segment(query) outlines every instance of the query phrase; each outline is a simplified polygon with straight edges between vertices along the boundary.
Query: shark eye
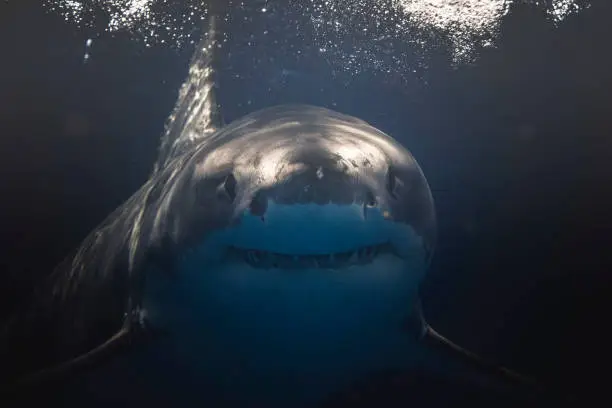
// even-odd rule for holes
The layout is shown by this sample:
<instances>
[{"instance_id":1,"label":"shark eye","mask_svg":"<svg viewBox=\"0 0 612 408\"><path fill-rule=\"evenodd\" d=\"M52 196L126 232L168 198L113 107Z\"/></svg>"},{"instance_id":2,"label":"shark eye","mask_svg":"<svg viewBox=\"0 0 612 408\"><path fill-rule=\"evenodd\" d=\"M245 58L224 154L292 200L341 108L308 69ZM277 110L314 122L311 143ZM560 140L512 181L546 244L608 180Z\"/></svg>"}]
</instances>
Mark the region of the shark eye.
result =
<instances>
[{"instance_id":1,"label":"shark eye","mask_svg":"<svg viewBox=\"0 0 612 408\"><path fill-rule=\"evenodd\" d=\"M223 186L227 194L232 201L235 200L236 196L237 182L234 175L231 172L225 179L223 183Z\"/></svg>"},{"instance_id":2,"label":"shark eye","mask_svg":"<svg viewBox=\"0 0 612 408\"><path fill-rule=\"evenodd\" d=\"M399 195L398 180L395 171L393 167L389 167L387 175L387 178L386 187L389 193L393 198L397 199Z\"/></svg>"},{"instance_id":3,"label":"shark eye","mask_svg":"<svg viewBox=\"0 0 612 408\"><path fill-rule=\"evenodd\" d=\"M376 206L377 202L376 199L372 193L373 192L368 191L365 196L365 202L366 206L371 207L372 207Z\"/></svg>"},{"instance_id":4,"label":"shark eye","mask_svg":"<svg viewBox=\"0 0 612 408\"><path fill-rule=\"evenodd\" d=\"M205 178L198 180L195 184L195 194L197 202L202 205L210 205L211 200L220 200L225 202L230 201L230 202L235 200L237 195L237 180L233 174L230 174L224 177L217 177Z\"/></svg>"}]
</instances>

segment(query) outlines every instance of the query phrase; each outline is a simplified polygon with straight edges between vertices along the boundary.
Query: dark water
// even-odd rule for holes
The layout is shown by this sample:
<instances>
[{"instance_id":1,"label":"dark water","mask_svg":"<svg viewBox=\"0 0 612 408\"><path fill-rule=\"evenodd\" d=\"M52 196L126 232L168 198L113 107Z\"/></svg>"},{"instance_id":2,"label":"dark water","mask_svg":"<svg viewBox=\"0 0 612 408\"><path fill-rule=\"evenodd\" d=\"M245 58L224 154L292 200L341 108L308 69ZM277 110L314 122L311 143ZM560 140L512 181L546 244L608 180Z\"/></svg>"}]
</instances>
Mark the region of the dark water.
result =
<instances>
[{"instance_id":1,"label":"dark water","mask_svg":"<svg viewBox=\"0 0 612 408\"><path fill-rule=\"evenodd\" d=\"M333 78L325 61L312 57L253 67L256 50L237 52L221 61L228 69L219 71L220 101L226 122L256 109L278 103L301 102L323 105L363 118L400 140L413 152L432 185L439 219L439 248L423 290L425 313L430 323L456 341L498 361L588 399L604 395L606 369L611 363L608 338L612 263L612 221L608 213L612 207L612 56L610 52L612 3L601 1L554 29L541 13L517 7L503 22L497 48L483 51L475 63L452 68L443 57L429 67L427 83L389 83L372 74L362 74L347 87ZM1 317L8 315L20 297L111 211L141 185L150 172L165 119L172 108L192 51L188 48L180 51L156 47L146 50L121 36L96 44L95 60L82 64L83 45L88 36L32 2L3 2L0 9L0 212ZM499 406L501 402L460 385L417 377L406 379L382 379L359 387L369 403L444 406L460 398Z\"/></svg>"}]
</instances>

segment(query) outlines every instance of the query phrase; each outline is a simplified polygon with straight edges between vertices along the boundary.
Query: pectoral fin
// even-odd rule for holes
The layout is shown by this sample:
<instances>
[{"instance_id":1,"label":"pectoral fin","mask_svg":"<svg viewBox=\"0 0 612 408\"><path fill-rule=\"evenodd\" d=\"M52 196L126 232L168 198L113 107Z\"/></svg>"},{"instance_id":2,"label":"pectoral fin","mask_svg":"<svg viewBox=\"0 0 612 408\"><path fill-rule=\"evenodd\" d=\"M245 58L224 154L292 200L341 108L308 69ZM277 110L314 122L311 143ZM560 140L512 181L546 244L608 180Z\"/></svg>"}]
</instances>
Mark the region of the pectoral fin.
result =
<instances>
[{"instance_id":1,"label":"pectoral fin","mask_svg":"<svg viewBox=\"0 0 612 408\"><path fill-rule=\"evenodd\" d=\"M432 350L440 357L440 361L448 362L449 370L456 372L459 376L485 385L503 389L513 392L519 390L530 394L537 389L539 384L533 379L482 357L477 354L458 345L439 333L428 324L423 315L420 298L415 308L415 312L412 324L416 328L420 340L427 348Z\"/></svg>"},{"instance_id":2,"label":"pectoral fin","mask_svg":"<svg viewBox=\"0 0 612 408\"><path fill-rule=\"evenodd\" d=\"M129 347L140 343L146 338L150 337L151 331L146 323L142 314L138 311L134 311L131 315L127 316L121 329L107 340L103 343L87 352L57 365L45 368L30 374L5 387L0 387L0 395L12 395L21 393L30 388L43 383L47 383L53 381L61 381L79 372L86 368L91 367L115 355L124 351Z\"/></svg>"},{"instance_id":3,"label":"pectoral fin","mask_svg":"<svg viewBox=\"0 0 612 408\"><path fill-rule=\"evenodd\" d=\"M502 380L518 385L533 387L537 385L536 381L529 377L487 360L476 354L454 343L439 333L426 323L425 324L423 339L426 343L441 349L447 353L454 354L455 357L463 360L477 369L482 370L483 374L492 375L498 377Z\"/></svg>"}]
</instances>

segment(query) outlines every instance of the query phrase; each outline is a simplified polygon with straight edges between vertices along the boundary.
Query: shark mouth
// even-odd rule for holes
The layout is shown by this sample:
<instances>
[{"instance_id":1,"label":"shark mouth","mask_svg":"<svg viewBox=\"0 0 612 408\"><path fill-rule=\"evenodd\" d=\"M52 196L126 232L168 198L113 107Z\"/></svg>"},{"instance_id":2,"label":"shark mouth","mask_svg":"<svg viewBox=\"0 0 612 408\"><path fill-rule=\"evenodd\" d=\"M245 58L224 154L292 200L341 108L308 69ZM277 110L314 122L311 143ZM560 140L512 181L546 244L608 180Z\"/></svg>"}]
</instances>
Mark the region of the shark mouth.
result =
<instances>
[{"instance_id":1,"label":"shark mouth","mask_svg":"<svg viewBox=\"0 0 612 408\"><path fill-rule=\"evenodd\" d=\"M249 249L234 247L229 248L231 255L247 263L252 267L260 269L310 269L314 268L327 269L336 269L349 267L355 265L364 265L373 262L376 257L383 254L398 255L390 243L387 242L380 244L365 246L349 251L328 253L326 254L293 254L279 253L256 249Z\"/></svg>"}]
</instances>

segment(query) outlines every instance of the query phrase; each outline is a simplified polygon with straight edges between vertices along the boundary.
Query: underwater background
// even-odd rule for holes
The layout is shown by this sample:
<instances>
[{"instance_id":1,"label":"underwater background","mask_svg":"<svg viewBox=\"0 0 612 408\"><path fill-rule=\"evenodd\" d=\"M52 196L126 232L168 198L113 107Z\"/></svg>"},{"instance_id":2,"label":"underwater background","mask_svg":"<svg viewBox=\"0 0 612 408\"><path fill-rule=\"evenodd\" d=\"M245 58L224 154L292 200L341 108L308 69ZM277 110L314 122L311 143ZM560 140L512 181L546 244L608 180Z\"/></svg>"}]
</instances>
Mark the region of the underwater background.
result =
<instances>
[{"instance_id":1,"label":"underwater background","mask_svg":"<svg viewBox=\"0 0 612 408\"><path fill-rule=\"evenodd\" d=\"M432 187L438 218L438 247L422 292L425 315L432 326L469 349L580 396L580 400L606 398L606 369L612 362L608 335L611 305L612 235L612 104L611 3L607 1L574 2L577 11L556 20L549 12L556 2L500 2L508 5L493 28L456 37L451 28L471 21L423 28L421 20L403 20L400 14L385 18L385 10L394 10L394 1L247 1L196 8L193 1L162 1L170 21L160 20L157 25L105 30L114 20L95 7L80 13L92 23L66 18L69 2L1 1L0 10L0 319L5 319L33 284L47 274L84 236L143 183L152 170L164 124L174 104L193 51L192 38L197 42L203 25L190 17L189 34L147 35L166 24L179 32L177 20L218 6L225 15L219 28L226 38L216 60L218 100L225 123L263 107L292 102L320 105L362 118L402 142L416 157ZM360 386L366 400L384 407L388 399L418 406L447 406L441 391L454 388L452 384L413 378ZM483 402L476 391L456 389L448 394Z\"/></svg>"}]
</instances>

